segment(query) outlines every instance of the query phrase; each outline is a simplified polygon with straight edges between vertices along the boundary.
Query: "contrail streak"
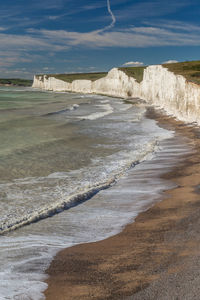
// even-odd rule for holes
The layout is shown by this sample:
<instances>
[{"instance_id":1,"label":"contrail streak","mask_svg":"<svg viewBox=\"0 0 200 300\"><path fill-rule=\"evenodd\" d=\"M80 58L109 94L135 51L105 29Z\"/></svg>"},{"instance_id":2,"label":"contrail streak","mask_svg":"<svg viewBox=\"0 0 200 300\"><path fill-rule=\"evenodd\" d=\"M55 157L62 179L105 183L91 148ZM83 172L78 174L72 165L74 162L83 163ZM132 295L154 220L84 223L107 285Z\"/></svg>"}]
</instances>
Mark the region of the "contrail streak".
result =
<instances>
[{"instance_id":1,"label":"contrail streak","mask_svg":"<svg viewBox=\"0 0 200 300\"><path fill-rule=\"evenodd\" d=\"M110 0L107 0L107 8L110 15L112 19L112 23L108 26L106 27L109 28L107 27L111 28L115 25L116 21L116 18L113 13L111 9L110 2Z\"/></svg>"},{"instance_id":2,"label":"contrail streak","mask_svg":"<svg viewBox=\"0 0 200 300\"><path fill-rule=\"evenodd\" d=\"M110 25L106 26L103 28L95 31L96 33L100 33L112 28L113 28L116 22L116 18L111 9L110 2L110 0L107 0L107 9L112 19L112 21Z\"/></svg>"}]
</instances>

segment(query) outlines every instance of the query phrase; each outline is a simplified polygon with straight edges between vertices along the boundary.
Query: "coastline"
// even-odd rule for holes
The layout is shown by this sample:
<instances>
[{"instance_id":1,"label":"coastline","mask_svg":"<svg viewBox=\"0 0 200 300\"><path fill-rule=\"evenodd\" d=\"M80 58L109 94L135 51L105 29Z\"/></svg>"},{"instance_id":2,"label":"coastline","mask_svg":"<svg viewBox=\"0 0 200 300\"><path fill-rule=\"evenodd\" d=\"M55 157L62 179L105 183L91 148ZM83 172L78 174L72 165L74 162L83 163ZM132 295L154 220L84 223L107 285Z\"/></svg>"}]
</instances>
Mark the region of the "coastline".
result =
<instances>
[{"instance_id":1,"label":"coastline","mask_svg":"<svg viewBox=\"0 0 200 300\"><path fill-rule=\"evenodd\" d=\"M162 276L174 276L178 279L178 274L182 272L187 260L191 258L195 251L199 246L199 241L198 237L195 233L191 236L187 234L189 230L197 225L200 214L199 191L197 187L199 183L198 179L200 172L200 154L196 151L185 156L185 161L177 164L171 171L161 177L171 180L176 183L177 187L164 192L165 196L161 200L145 212L140 213L134 222L126 226L123 231L116 235L105 240L98 242L79 245L66 249L58 253L47 271L50 276L47 281L48 285L45 295L47 300L57 299L61 300L65 299L125 299L130 296L132 296L126 299L159 299L153 296L156 290L151 288L145 296L141 295L137 298L137 292L145 293L145 288L153 286L162 279ZM149 110L148 117L155 119L159 122L160 126L175 130L179 134L187 137L194 143L194 147L198 149L200 142L198 138L198 130L173 119L156 112L152 109ZM160 299L173 299L167 295L165 296L159 294ZM163 281L163 285L167 282L166 277ZM166 289L161 288L160 293ZM174 292L178 291L177 287Z\"/></svg>"},{"instance_id":2,"label":"coastline","mask_svg":"<svg viewBox=\"0 0 200 300\"><path fill-rule=\"evenodd\" d=\"M57 76L39 75L35 75L32 87L52 91L61 92L73 92L87 94L102 94L106 96L119 97L124 99L133 98L138 98L143 99L157 107L165 110L168 115L173 115L174 117L187 123L194 122L200 124L199 115L200 117L200 85L189 82L183 74L182 75L178 75L164 65L149 65L143 71L143 77L138 81L132 73L128 74L119 68L114 68L109 71L105 77L93 81L87 77L81 77L77 75L72 81L67 79L66 77L62 79L57 79Z\"/></svg>"}]
</instances>

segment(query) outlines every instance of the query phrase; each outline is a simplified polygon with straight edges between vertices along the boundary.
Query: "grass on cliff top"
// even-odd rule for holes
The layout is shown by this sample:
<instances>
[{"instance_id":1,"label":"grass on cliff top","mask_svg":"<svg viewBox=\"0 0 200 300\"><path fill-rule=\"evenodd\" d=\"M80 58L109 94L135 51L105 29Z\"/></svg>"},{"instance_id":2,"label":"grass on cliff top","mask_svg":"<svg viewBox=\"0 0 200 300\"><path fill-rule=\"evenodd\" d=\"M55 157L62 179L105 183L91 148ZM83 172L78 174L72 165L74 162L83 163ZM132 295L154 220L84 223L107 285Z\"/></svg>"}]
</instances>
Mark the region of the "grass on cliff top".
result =
<instances>
[{"instance_id":1,"label":"grass on cliff top","mask_svg":"<svg viewBox=\"0 0 200 300\"><path fill-rule=\"evenodd\" d=\"M144 68L145 70L146 66L145 66L141 67L120 67L119 70L123 71L127 76L135 78L138 83L140 83L143 79Z\"/></svg>"},{"instance_id":2,"label":"grass on cliff top","mask_svg":"<svg viewBox=\"0 0 200 300\"><path fill-rule=\"evenodd\" d=\"M51 74L45 75L48 77L46 78L53 77L63 81L71 83L72 81L77 80L89 80L94 81L104 77L107 75L107 72L101 72L97 73L85 73L67 74Z\"/></svg>"},{"instance_id":3,"label":"grass on cliff top","mask_svg":"<svg viewBox=\"0 0 200 300\"><path fill-rule=\"evenodd\" d=\"M163 64L163 66L167 68L170 71L177 75L181 75L185 77L187 81L194 82L192 83L200 84L200 61L187 61L185 62L175 63L167 64Z\"/></svg>"},{"instance_id":4,"label":"grass on cliff top","mask_svg":"<svg viewBox=\"0 0 200 300\"><path fill-rule=\"evenodd\" d=\"M0 84L3 85L7 85L22 86L31 86L33 82L32 80L23 79L13 78L15 79L9 78L10 79L5 78L5 79L3 78L1 79L0 80Z\"/></svg>"}]
</instances>

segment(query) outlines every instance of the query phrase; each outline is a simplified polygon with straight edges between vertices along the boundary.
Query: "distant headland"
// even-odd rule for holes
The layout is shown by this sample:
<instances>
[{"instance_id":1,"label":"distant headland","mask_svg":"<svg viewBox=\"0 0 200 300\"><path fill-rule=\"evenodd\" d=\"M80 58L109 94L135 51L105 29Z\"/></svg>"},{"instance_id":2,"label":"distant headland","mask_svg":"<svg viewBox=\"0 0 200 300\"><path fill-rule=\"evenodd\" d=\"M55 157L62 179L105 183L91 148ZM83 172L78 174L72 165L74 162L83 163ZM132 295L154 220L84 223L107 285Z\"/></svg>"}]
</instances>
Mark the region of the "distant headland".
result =
<instances>
[{"instance_id":1,"label":"distant headland","mask_svg":"<svg viewBox=\"0 0 200 300\"><path fill-rule=\"evenodd\" d=\"M0 78L0 86L23 86L25 87L32 86L33 82L34 81L26 79L12 78Z\"/></svg>"}]
</instances>

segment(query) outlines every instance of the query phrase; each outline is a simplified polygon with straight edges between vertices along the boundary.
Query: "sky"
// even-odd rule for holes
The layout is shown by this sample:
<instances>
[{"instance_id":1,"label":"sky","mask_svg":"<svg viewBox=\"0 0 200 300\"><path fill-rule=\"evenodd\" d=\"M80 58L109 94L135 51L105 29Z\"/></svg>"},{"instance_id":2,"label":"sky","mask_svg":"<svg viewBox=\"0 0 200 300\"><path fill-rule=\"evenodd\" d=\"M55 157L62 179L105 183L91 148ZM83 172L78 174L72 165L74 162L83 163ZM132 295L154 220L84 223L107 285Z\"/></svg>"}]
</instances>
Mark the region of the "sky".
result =
<instances>
[{"instance_id":1,"label":"sky","mask_svg":"<svg viewBox=\"0 0 200 300\"><path fill-rule=\"evenodd\" d=\"M88 0L5 0L0 0L0 78L8 78L13 77L32 78L34 74L55 73L67 73L88 72L107 71L113 67L158 64L169 61L177 61L200 60L200 0Z\"/></svg>"}]
</instances>

